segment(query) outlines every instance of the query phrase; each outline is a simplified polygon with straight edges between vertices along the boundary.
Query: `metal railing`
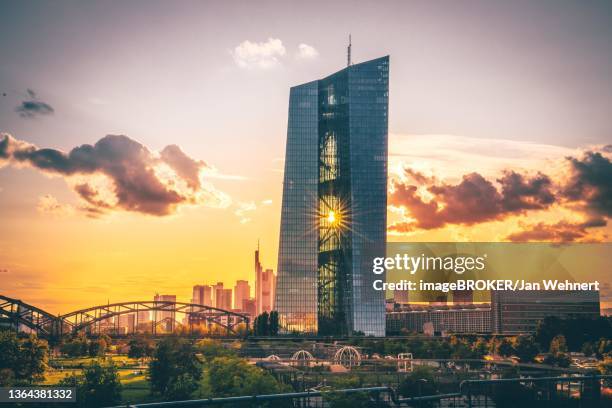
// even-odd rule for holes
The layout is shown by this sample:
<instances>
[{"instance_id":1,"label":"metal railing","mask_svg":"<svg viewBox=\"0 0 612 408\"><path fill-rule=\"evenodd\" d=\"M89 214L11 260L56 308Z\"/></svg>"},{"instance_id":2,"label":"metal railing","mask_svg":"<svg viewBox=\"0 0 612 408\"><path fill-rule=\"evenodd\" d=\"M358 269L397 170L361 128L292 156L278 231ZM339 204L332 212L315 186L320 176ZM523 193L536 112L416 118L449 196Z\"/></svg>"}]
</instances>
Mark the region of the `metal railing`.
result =
<instances>
[{"instance_id":1,"label":"metal railing","mask_svg":"<svg viewBox=\"0 0 612 408\"><path fill-rule=\"evenodd\" d=\"M449 399L460 399L468 407L480 406L475 398L482 396L477 393L482 390L482 386L511 383L547 383L551 384L607 380L612 380L612 375L586 375L584 376L550 377L536 377L482 380L466 380L461 382L459 386L459 392L406 398L398 398L394 389L386 386L375 387L357 388L323 391L309 391L278 394L270 394L187 400L182 401L160 402L122 405L113 408L131 408L198 407L213 406L250 403L250 406L256 407L265 402L284 400L302 400L330 395L364 393L374 394L377 398L386 393L388 403L392 402L395 406L420 406L425 403L438 402ZM485 396L485 404L489 398Z\"/></svg>"}]
</instances>

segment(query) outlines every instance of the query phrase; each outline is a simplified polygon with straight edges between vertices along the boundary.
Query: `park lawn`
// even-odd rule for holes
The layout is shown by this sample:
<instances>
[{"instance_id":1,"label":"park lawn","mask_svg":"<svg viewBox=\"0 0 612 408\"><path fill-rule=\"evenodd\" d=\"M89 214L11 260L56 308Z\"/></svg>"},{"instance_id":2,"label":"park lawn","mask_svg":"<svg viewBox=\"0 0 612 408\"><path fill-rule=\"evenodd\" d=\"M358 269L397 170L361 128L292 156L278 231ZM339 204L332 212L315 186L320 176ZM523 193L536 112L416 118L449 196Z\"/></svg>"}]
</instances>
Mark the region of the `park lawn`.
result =
<instances>
[{"instance_id":1,"label":"park lawn","mask_svg":"<svg viewBox=\"0 0 612 408\"><path fill-rule=\"evenodd\" d=\"M80 369L55 370L52 369L45 372L45 380L40 384L47 385L54 385L67 376L74 374L80 374L82 370Z\"/></svg>"},{"instance_id":2,"label":"park lawn","mask_svg":"<svg viewBox=\"0 0 612 408\"><path fill-rule=\"evenodd\" d=\"M152 396L150 390L150 385L144 376L129 378L125 382L123 378L121 381L122 385L122 401L127 404L152 402L159 401L159 397Z\"/></svg>"},{"instance_id":3,"label":"park lawn","mask_svg":"<svg viewBox=\"0 0 612 408\"><path fill-rule=\"evenodd\" d=\"M49 361L50 365L57 367L69 368L80 367L87 365L94 361L102 359L111 359L117 367L130 366L135 366L139 364L139 360L131 358L126 355L106 355L103 357L66 357L54 358Z\"/></svg>"}]
</instances>

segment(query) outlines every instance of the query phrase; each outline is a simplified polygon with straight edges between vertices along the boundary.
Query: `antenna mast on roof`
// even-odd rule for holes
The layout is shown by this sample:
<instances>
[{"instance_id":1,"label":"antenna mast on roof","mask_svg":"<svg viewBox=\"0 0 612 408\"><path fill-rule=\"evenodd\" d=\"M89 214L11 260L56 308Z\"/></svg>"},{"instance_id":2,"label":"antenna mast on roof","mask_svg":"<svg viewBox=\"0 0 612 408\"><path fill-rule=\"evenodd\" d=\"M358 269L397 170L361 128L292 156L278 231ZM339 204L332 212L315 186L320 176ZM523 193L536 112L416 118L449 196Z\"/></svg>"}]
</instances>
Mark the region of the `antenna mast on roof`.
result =
<instances>
[{"instance_id":1,"label":"antenna mast on roof","mask_svg":"<svg viewBox=\"0 0 612 408\"><path fill-rule=\"evenodd\" d=\"M347 49L347 66L349 66L352 64L351 59L351 49L352 45L351 40L351 34L349 34L349 43Z\"/></svg>"}]
</instances>

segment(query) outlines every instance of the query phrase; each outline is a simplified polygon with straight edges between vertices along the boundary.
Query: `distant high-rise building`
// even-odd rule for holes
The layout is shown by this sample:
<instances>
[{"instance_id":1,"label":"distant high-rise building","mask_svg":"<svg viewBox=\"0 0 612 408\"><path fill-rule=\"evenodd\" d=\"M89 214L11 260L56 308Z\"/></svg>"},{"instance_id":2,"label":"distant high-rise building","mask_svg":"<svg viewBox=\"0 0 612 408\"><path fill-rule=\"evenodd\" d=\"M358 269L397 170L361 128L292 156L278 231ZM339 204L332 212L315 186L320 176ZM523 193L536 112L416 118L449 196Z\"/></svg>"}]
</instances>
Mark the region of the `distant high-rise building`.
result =
<instances>
[{"instance_id":1,"label":"distant high-rise building","mask_svg":"<svg viewBox=\"0 0 612 408\"><path fill-rule=\"evenodd\" d=\"M256 276L255 289L255 298L257 310L257 314L260 314L264 312L271 312L274 308L274 300L276 285L276 277L274 274L272 269L266 269L264 270L260 262L260 258L259 245L258 248L255 252L255 272Z\"/></svg>"},{"instance_id":2,"label":"distant high-rise building","mask_svg":"<svg viewBox=\"0 0 612 408\"><path fill-rule=\"evenodd\" d=\"M151 318L150 317L150 312L147 310L142 310L138 312L137 315L138 324L146 323L150 322Z\"/></svg>"},{"instance_id":3,"label":"distant high-rise building","mask_svg":"<svg viewBox=\"0 0 612 408\"><path fill-rule=\"evenodd\" d=\"M120 329L121 333L131 333L135 331L135 313L127 313L129 314L125 314L119 315L118 325Z\"/></svg>"},{"instance_id":4,"label":"distant high-rise building","mask_svg":"<svg viewBox=\"0 0 612 408\"><path fill-rule=\"evenodd\" d=\"M217 303L217 294L218 290L223 289L224 285L223 282L219 282L216 284L212 285L211 292L212 300L211 298L212 304L212 306L216 307Z\"/></svg>"},{"instance_id":5,"label":"distant high-rise building","mask_svg":"<svg viewBox=\"0 0 612 408\"><path fill-rule=\"evenodd\" d=\"M243 300L250 298L250 286L247 280L237 280L236 284L234 288L234 309L242 310L243 304Z\"/></svg>"},{"instance_id":6,"label":"distant high-rise building","mask_svg":"<svg viewBox=\"0 0 612 408\"><path fill-rule=\"evenodd\" d=\"M253 318L257 315L256 304L255 299L253 298L249 298L247 299L243 299L241 308L242 312L249 315Z\"/></svg>"},{"instance_id":7,"label":"distant high-rise building","mask_svg":"<svg viewBox=\"0 0 612 408\"><path fill-rule=\"evenodd\" d=\"M216 303L215 307L221 309L228 310L232 310L232 289L228 289L218 288L216 292Z\"/></svg>"},{"instance_id":8,"label":"distant high-rise building","mask_svg":"<svg viewBox=\"0 0 612 408\"><path fill-rule=\"evenodd\" d=\"M278 282L276 304L282 329L329 334L351 334L357 332L378 336L385 336L385 292L375 290L372 284L375 279L385 279L385 275L374 275L371 270L371 258L385 256L386 240L389 56L362 63L352 65L325 78L291 88L282 203L278 266Z\"/></svg>"},{"instance_id":9,"label":"distant high-rise building","mask_svg":"<svg viewBox=\"0 0 612 408\"><path fill-rule=\"evenodd\" d=\"M212 297L212 288L208 285L194 285L193 290L192 303L200 305L209 306L213 306Z\"/></svg>"},{"instance_id":10,"label":"distant high-rise building","mask_svg":"<svg viewBox=\"0 0 612 408\"><path fill-rule=\"evenodd\" d=\"M175 324L175 319L176 319L174 311L153 311L153 319L164 331L169 332L173 331ZM154 298L154 302L176 302L176 295L162 295L156 294Z\"/></svg>"}]
</instances>

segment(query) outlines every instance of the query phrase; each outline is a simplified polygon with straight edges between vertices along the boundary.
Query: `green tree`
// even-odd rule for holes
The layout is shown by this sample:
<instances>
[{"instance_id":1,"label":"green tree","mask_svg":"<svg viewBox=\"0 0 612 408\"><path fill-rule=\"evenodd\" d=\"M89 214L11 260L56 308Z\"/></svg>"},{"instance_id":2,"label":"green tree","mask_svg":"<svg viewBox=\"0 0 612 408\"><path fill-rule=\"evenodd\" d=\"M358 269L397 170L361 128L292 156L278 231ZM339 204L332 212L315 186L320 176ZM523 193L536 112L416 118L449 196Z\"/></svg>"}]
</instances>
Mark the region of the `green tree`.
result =
<instances>
[{"instance_id":1,"label":"green tree","mask_svg":"<svg viewBox=\"0 0 612 408\"><path fill-rule=\"evenodd\" d=\"M24 383L30 384L43 379L45 371L47 367L48 355L48 345L46 341L39 339L33 334L25 338L18 338L14 332L8 331L0 331L0 385L5 386Z\"/></svg>"},{"instance_id":2,"label":"green tree","mask_svg":"<svg viewBox=\"0 0 612 408\"><path fill-rule=\"evenodd\" d=\"M599 358L603 358L612 357L612 339L601 338L598 342L597 349L597 355Z\"/></svg>"},{"instance_id":3,"label":"green tree","mask_svg":"<svg viewBox=\"0 0 612 408\"><path fill-rule=\"evenodd\" d=\"M235 356L234 350L224 347L220 341L213 339L202 339L196 343L196 347L199 352L203 355L207 362L211 362L214 358L224 356Z\"/></svg>"},{"instance_id":4,"label":"green tree","mask_svg":"<svg viewBox=\"0 0 612 408\"><path fill-rule=\"evenodd\" d=\"M277 311L271 311L269 317L269 335L274 336L278 335L279 327L279 316Z\"/></svg>"},{"instance_id":5,"label":"green tree","mask_svg":"<svg viewBox=\"0 0 612 408\"><path fill-rule=\"evenodd\" d=\"M486 355L488 354L488 344L485 338L479 337L472 345L472 353L475 359L476 358L481 359Z\"/></svg>"},{"instance_id":6,"label":"green tree","mask_svg":"<svg viewBox=\"0 0 612 408\"><path fill-rule=\"evenodd\" d=\"M550 344L549 351L553 356L557 355L561 353L566 353L567 351L567 346L565 336L561 335L557 335L551 340Z\"/></svg>"},{"instance_id":7,"label":"green tree","mask_svg":"<svg viewBox=\"0 0 612 408\"><path fill-rule=\"evenodd\" d=\"M188 399L194 391L202 377L202 365L196 354L196 349L192 344L185 340L174 337L170 337L159 342L151 360L149 364L149 377L152 392L160 394L170 399Z\"/></svg>"},{"instance_id":8,"label":"green tree","mask_svg":"<svg viewBox=\"0 0 612 408\"><path fill-rule=\"evenodd\" d=\"M30 383L44 379L44 374L47 368L48 354L48 345L46 341L38 339L33 333L20 342L19 351L19 358L16 378L21 378L27 382Z\"/></svg>"},{"instance_id":9,"label":"green tree","mask_svg":"<svg viewBox=\"0 0 612 408\"><path fill-rule=\"evenodd\" d=\"M225 356L214 358L209 365L207 379L211 392L211 396L228 396L251 395L277 393L286 391L282 385L278 383L273 376L259 368L248 364L244 359Z\"/></svg>"},{"instance_id":10,"label":"green tree","mask_svg":"<svg viewBox=\"0 0 612 408\"><path fill-rule=\"evenodd\" d=\"M508 357L514 354L515 351L513 347L512 341L508 338L504 337L498 342L497 349L497 354L504 357Z\"/></svg>"},{"instance_id":11,"label":"green tree","mask_svg":"<svg viewBox=\"0 0 612 408\"><path fill-rule=\"evenodd\" d=\"M152 342L150 340L143 338L134 338L129 341L128 346L129 346L128 353L128 357L137 359L141 359L152 356L154 349Z\"/></svg>"},{"instance_id":12,"label":"green tree","mask_svg":"<svg viewBox=\"0 0 612 408\"><path fill-rule=\"evenodd\" d=\"M93 357L102 356L106 353L107 345L106 341L102 338L97 338L99 339L94 339L88 342L88 352L89 356Z\"/></svg>"},{"instance_id":13,"label":"green tree","mask_svg":"<svg viewBox=\"0 0 612 408\"><path fill-rule=\"evenodd\" d=\"M12 385L15 379L15 371L19 357L19 343L16 334L12 331L0 331L0 386L7 386Z\"/></svg>"},{"instance_id":14,"label":"green tree","mask_svg":"<svg viewBox=\"0 0 612 408\"><path fill-rule=\"evenodd\" d=\"M585 356L589 357L595 354L595 348L593 343L591 342L585 342L582 347L581 352L584 353Z\"/></svg>"},{"instance_id":15,"label":"green tree","mask_svg":"<svg viewBox=\"0 0 612 408\"><path fill-rule=\"evenodd\" d=\"M406 376L400 384L398 388L398 393L405 397L412 397L432 395L437 393L437 385L434 376L433 371L430 367L418 366L413 371L413 372Z\"/></svg>"},{"instance_id":16,"label":"green tree","mask_svg":"<svg viewBox=\"0 0 612 408\"><path fill-rule=\"evenodd\" d=\"M267 312L263 312L255 318L254 325L254 329L255 335L260 336L268 336L270 333L270 327L269 316Z\"/></svg>"},{"instance_id":17,"label":"green tree","mask_svg":"<svg viewBox=\"0 0 612 408\"><path fill-rule=\"evenodd\" d=\"M93 362L84 368L82 375L72 375L67 377L60 381L58 385L64 387L72 387L76 388L77 404L80 407L100 407L116 405L121 402L121 385L116 367L112 363L108 365L104 366L97 362Z\"/></svg>"},{"instance_id":18,"label":"green tree","mask_svg":"<svg viewBox=\"0 0 612 408\"><path fill-rule=\"evenodd\" d=\"M535 358L539 351L537 344L533 336L517 336L514 341L513 347L516 355L521 359L521 362L531 362Z\"/></svg>"}]
</instances>

